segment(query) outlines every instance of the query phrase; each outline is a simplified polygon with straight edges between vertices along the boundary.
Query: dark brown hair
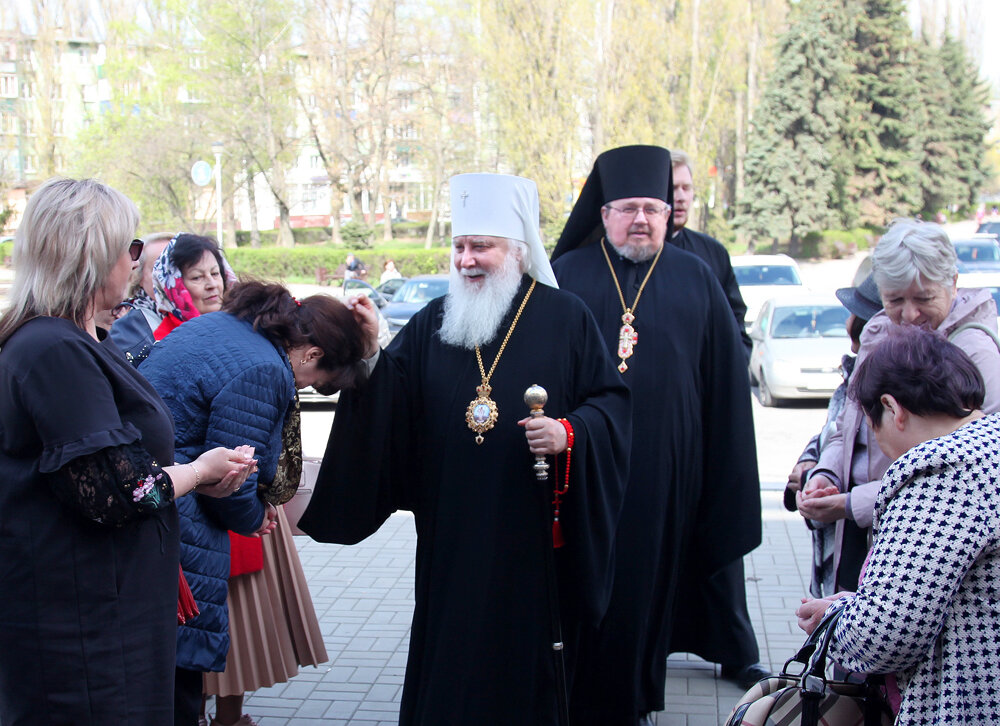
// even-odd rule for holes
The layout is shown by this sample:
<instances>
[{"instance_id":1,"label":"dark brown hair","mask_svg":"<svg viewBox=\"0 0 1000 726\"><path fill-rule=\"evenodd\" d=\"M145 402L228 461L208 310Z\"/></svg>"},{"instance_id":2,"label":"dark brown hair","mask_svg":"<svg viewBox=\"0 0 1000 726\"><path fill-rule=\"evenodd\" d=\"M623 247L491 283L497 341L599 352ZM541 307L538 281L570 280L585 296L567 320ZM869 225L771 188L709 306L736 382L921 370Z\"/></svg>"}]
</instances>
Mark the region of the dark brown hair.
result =
<instances>
[{"instance_id":1,"label":"dark brown hair","mask_svg":"<svg viewBox=\"0 0 1000 726\"><path fill-rule=\"evenodd\" d=\"M337 373L331 385L322 392L328 394L340 389L352 387L363 379L365 367L362 361L365 350L364 335L352 312L338 300L326 295L313 295L298 302L283 285L250 280L235 284L227 294L222 310L253 325L254 329L273 343L286 351L304 345L315 345L324 352L317 364L321 369Z\"/></svg>"},{"instance_id":2,"label":"dark brown hair","mask_svg":"<svg viewBox=\"0 0 1000 726\"><path fill-rule=\"evenodd\" d=\"M985 387L981 373L966 353L937 333L914 326L893 326L888 336L856 369L851 377L848 395L858 402L871 421L873 429L879 427L883 411L882 394L892 395L902 406L915 415L946 415L960 420L983 406Z\"/></svg>"}]
</instances>

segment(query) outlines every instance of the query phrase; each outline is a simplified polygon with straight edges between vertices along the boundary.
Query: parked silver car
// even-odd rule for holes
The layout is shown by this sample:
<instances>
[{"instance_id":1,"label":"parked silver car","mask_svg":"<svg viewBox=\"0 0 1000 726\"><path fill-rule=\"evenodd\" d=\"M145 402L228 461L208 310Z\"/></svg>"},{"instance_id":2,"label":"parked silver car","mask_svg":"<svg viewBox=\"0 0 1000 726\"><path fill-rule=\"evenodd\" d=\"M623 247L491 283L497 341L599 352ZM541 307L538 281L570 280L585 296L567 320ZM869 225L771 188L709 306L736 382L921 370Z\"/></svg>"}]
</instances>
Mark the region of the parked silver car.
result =
<instances>
[{"instance_id":1,"label":"parked silver car","mask_svg":"<svg viewBox=\"0 0 1000 726\"><path fill-rule=\"evenodd\" d=\"M849 313L835 297L823 295L804 295L771 299L765 302L750 332L753 345L749 367L751 382L758 386L758 398L764 406L778 406L784 399L803 398L829 398L842 381L840 366L842 356L850 351L850 340L845 326Z\"/></svg>"}]
</instances>

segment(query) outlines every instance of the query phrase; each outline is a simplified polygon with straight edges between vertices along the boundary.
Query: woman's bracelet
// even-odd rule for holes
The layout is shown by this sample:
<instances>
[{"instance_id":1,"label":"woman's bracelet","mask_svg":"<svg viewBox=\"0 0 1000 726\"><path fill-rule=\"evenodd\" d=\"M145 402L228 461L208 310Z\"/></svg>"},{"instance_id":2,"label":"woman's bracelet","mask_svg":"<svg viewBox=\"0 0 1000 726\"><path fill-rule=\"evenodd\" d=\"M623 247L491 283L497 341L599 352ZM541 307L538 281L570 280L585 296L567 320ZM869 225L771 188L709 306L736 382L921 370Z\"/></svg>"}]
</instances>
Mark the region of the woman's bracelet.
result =
<instances>
[{"instance_id":1,"label":"woman's bracelet","mask_svg":"<svg viewBox=\"0 0 1000 726\"><path fill-rule=\"evenodd\" d=\"M187 465L191 467L195 474L196 479L194 489L196 489L200 486L201 482L201 475L197 467L193 463L189 462Z\"/></svg>"}]
</instances>

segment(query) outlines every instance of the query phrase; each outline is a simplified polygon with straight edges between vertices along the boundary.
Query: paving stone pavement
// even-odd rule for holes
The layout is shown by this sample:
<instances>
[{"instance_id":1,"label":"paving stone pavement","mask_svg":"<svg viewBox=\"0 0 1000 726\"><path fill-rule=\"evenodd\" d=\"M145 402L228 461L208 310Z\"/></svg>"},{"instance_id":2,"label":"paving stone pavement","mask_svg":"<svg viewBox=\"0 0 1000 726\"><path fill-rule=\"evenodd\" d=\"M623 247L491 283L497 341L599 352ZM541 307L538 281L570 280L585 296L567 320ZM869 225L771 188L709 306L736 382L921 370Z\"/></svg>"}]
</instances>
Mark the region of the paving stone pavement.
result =
<instances>
[{"instance_id":1,"label":"paving stone pavement","mask_svg":"<svg viewBox=\"0 0 1000 726\"><path fill-rule=\"evenodd\" d=\"M316 668L305 668L290 682L248 694L244 710L262 726L386 726L397 724L413 604L415 537L412 517L404 512L393 515L374 536L355 546L322 545L304 537L295 537L331 661ZM763 544L746 558L748 605L760 645L762 661L776 669L801 646L803 637L791 616L809 582L810 537L799 516L782 509L780 492L773 487L763 491ZM658 715L657 726L716 726L724 721L741 692L735 685L716 679L716 667L690 655L674 654L668 661L666 696L667 710Z\"/></svg>"}]
</instances>

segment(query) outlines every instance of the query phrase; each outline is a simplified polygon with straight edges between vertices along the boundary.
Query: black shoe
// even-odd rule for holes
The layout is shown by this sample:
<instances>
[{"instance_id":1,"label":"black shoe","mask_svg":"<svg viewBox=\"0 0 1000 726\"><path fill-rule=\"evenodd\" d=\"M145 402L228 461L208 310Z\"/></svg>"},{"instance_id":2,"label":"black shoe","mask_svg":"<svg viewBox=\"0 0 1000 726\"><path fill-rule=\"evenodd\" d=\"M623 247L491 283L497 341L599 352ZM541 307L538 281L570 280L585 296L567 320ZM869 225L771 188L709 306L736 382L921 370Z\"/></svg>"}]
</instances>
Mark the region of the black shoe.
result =
<instances>
[{"instance_id":1,"label":"black shoe","mask_svg":"<svg viewBox=\"0 0 1000 726\"><path fill-rule=\"evenodd\" d=\"M744 690L748 690L760 680L772 676L772 672L761 663L754 663L741 668L723 665L721 669L721 678L728 680L734 683Z\"/></svg>"}]
</instances>

